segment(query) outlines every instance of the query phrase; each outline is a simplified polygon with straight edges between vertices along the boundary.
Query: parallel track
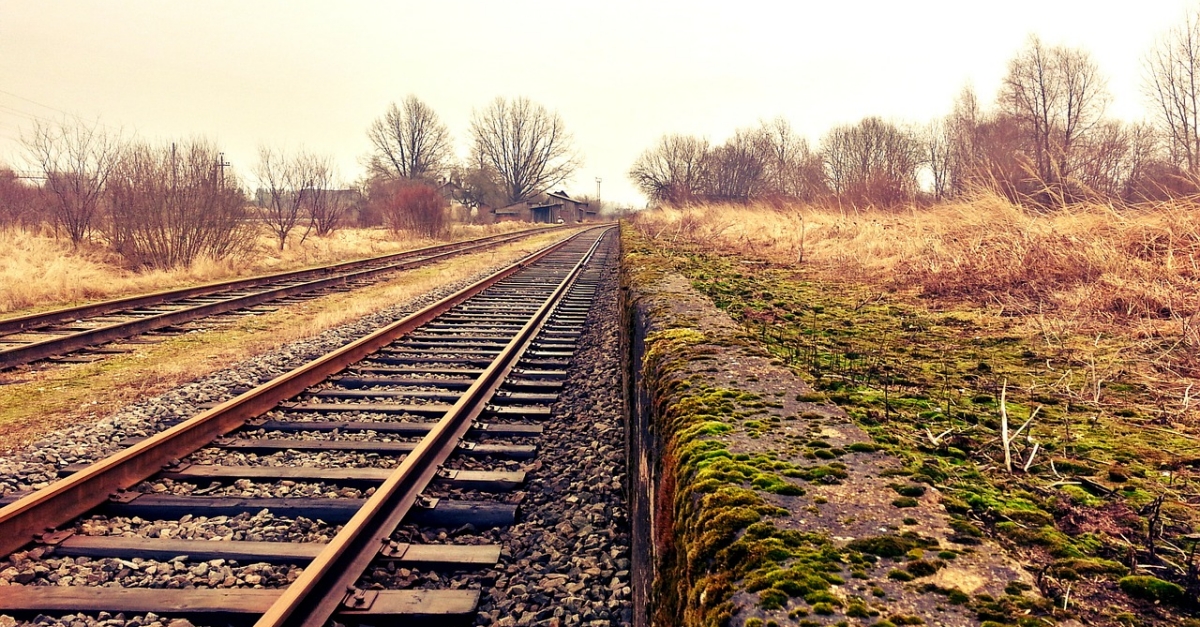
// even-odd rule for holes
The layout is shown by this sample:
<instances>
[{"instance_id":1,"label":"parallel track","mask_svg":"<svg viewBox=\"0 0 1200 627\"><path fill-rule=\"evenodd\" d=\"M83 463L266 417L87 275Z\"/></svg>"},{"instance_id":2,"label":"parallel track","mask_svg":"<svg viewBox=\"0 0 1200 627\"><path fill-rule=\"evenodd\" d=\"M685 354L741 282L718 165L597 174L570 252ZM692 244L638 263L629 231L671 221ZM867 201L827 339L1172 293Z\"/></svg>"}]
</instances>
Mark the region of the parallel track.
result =
<instances>
[{"instance_id":1,"label":"parallel track","mask_svg":"<svg viewBox=\"0 0 1200 627\"><path fill-rule=\"evenodd\" d=\"M35 542L60 555L155 559L186 555L193 560L221 559L305 564L302 574L285 589L133 589L75 586L0 586L0 613L27 615L84 611L141 612L199 617L212 621L257 619L257 626L308 625L391 618L470 621L480 593L470 590L366 590L355 587L366 570L380 560L431 567L471 568L494 564L501 547L397 543L391 536L398 524L484 527L513 524L518 506L501 500L430 499L423 496L434 482L469 491L504 492L524 482L524 472L451 468L464 457L495 460L536 456L535 440L558 394L595 291L609 229L589 231L537 253L488 278L399 321L87 467L70 469L67 478L0 508L0 553L9 554ZM187 515L230 516L267 509L278 515L345 523L327 544L291 544L245 541L215 542L83 535L80 521L96 515L170 519ZM290 481L373 487L370 498L240 498L143 493L150 477L198 484ZM368 451L400 460L394 468L358 467L319 468L300 465L225 465L213 462L232 452L253 452L263 459L281 453ZM514 437L519 443L496 443Z\"/></svg>"},{"instance_id":2,"label":"parallel track","mask_svg":"<svg viewBox=\"0 0 1200 627\"><path fill-rule=\"evenodd\" d=\"M389 273L414 268L461 254L483 250L550 230L540 228L455 243L423 248L322 267L221 282L118 299L13 318L0 321L0 371L185 323L202 318L250 308L283 299L317 295L331 289L346 289L371 283Z\"/></svg>"}]
</instances>

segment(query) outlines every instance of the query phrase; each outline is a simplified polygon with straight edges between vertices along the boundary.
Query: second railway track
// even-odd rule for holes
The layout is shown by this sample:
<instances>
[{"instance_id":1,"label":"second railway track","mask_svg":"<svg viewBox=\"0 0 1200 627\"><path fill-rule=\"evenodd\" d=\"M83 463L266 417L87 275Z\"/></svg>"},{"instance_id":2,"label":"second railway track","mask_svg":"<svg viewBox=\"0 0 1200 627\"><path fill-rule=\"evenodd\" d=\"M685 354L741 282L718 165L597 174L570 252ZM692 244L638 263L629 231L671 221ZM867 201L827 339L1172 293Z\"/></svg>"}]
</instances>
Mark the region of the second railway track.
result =
<instances>
[{"instance_id":1,"label":"second railway track","mask_svg":"<svg viewBox=\"0 0 1200 627\"><path fill-rule=\"evenodd\" d=\"M307 298L332 290L343 290L369 284L388 274L425 265L463 254L487 249L547 231L542 228L388 254L373 258L325 266L128 297L0 320L0 371L49 358L61 358L72 353L208 317L252 308L292 298Z\"/></svg>"},{"instance_id":2,"label":"second railway track","mask_svg":"<svg viewBox=\"0 0 1200 627\"><path fill-rule=\"evenodd\" d=\"M145 612L193 617L210 624L256 620L259 625L322 625L331 620L375 623L393 618L474 621L480 591L461 588L390 589L368 574L385 563L387 572L435 569L463 570L495 564L505 547L477 542L435 544L410 541L424 528L475 529L511 525L518 519L521 498L508 493L526 480L519 463L538 455L537 442L560 392L603 268L616 246L594 231L530 259L272 381L86 467L67 467L65 480L11 502L0 511L0 548L5 554L35 547L21 557L48 555L110 560L160 572L160 568L217 573L212 587L165 590L158 586L113 587L120 577L91 581L102 585L0 586L0 613ZM167 530L197 518L212 522L219 535L203 539L125 534L129 526L154 521ZM280 531L233 529L262 512L289 520L286 529L303 528L304 543L267 542ZM244 564L283 564L267 570L273 575L246 574ZM174 579L149 578L169 589Z\"/></svg>"}]
</instances>

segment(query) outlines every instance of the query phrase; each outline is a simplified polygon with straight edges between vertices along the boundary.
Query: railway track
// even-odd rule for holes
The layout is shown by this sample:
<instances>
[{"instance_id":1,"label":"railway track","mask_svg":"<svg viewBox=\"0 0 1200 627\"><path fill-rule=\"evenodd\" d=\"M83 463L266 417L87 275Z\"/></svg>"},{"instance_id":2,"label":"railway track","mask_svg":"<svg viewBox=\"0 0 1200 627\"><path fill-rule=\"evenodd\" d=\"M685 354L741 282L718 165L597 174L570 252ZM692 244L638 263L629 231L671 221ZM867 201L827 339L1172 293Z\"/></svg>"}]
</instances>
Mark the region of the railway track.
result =
<instances>
[{"instance_id":1,"label":"railway track","mask_svg":"<svg viewBox=\"0 0 1200 627\"><path fill-rule=\"evenodd\" d=\"M63 585L63 580L32 579L14 582L59 584L0 586L0 613L30 617L40 614L116 612L184 616L209 624L256 621L261 626L395 621L472 622L481 591L460 587L391 590L369 572L462 571L495 565L505 548L491 543L420 542L422 529L458 529L453 535L514 524L522 497L511 493L526 481L519 462L538 455L537 443L559 395L601 275L615 248L610 227L576 235L390 325L148 438L127 442L128 447L92 465L63 468L63 479L31 494L6 496L0 515L0 553L34 561L46 556L111 561L145 570L181 568L198 577L210 572L211 587L172 588L169 578L146 587L114 587L122 578L88 577L89 585ZM176 530L199 518L222 533L203 539L127 534L128 525L152 524ZM267 541L280 528L303 528L306 543ZM261 520L274 524L227 534L234 521ZM279 565L264 572L258 564Z\"/></svg>"},{"instance_id":2,"label":"railway track","mask_svg":"<svg viewBox=\"0 0 1200 627\"><path fill-rule=\"evenodd\" d=\"M161 332L198 319L256 308L270 303L314 297L337 290L346 290L367 285L393 272L414 268L462 254L483 250L547 231L541 228L423 248L322 267L253 277L112 300L0 320L0 371L50 358L72 361L94 361L107 352L127 352L130 347L95 347L152 332ZM80 354L90 349L98 352Z\"/></svg>"}]
</instances>

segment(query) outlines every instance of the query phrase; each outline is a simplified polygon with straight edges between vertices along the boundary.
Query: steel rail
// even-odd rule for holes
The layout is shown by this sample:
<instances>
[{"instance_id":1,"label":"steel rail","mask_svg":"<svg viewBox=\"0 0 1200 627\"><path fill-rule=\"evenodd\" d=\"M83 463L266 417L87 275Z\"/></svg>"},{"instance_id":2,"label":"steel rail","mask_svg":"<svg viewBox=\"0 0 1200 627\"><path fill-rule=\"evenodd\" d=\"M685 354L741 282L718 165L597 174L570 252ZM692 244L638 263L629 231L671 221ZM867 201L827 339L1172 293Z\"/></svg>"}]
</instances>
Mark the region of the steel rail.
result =
<instances>
[{"instance_id":1,"label":"steel rail","mask_svg":"<svg viewBox=\"0 0 1200 627\"><path fill-rule=\"evenodd\" d=\"M131 296L0 320L0 334L9 334L40 327L49 326L133 308L152 306L174 301L210 295L218 292L250 288L277 281L298 280L308 277L350 270L378 263L386 263L415 256L444 252L461 247L485 246L570 227L543 227L396 252L378 256L318 267L287 271L205 284L198 286L167 290L146 294Z\"/></svg>"},{"instance_id":2,"label":"steel rail","mask_svg":"<svg viewBox=\"0 0 1200 627\"><path fill-rule=\"evenodd\" d=\"M486 278L387 326L140 442L0 509L0 555L8 555L34 540L42 533L66 523L107 501L112 494L131 487L155 474L172 461L186 456L283 402L367 356L502 280L516 273L592 230L588 229L531 254Z\"/></svg>"},{"instance_id":3,"label":"steel rail","mask_svg":"<svg viewBox=\"0 0 1200 627\"><path fill-rule=\"evenodd\" d=\"M607 228L586 253L492 362L429 433L392 473L362 507L257 622L255 627L278 627L298 625L317 627L324 625L345 601L347 609L356 609L366 603L365 597L356 597L353 585L368 567L392 532L413 507L421 493L455 450L474 420L484 411L486 404L531 344L536 335L580 274L607 234Z\"/></svg>"},{"instance_id":4,"label":"steel rail","mask_svg":"<svg viewBox=\"0 0 1200 627\"><path fill-rule=\"evenodd\" d=\"M519 238L519 237L479 243L464 248L453 245L432 248L452 248L438 252L421 249L429 254L411 260L392 262L385 266L353 271L237 297L116 323L60 337L54 337L24 345L0 350L0 369L11 368L42 359L206 317L241 309L283 298L373 277L378 275L420 266L434 261L459 255L477 248L487 247ZM193 297L189 295L175 300ZM238 282L253 281L247 279Z\"/></svg>"}]
</instances>

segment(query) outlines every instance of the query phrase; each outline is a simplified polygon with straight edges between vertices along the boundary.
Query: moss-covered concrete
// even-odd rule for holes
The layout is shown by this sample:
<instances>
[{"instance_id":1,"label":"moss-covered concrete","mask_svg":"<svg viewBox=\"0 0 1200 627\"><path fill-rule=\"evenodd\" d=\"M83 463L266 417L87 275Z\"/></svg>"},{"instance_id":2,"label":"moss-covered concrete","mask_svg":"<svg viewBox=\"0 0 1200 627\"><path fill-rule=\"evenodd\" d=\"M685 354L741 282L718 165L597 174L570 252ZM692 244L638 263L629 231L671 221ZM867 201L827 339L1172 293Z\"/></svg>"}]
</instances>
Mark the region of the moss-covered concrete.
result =
<instances>
[{"instance_id":1,"label":"moss-covered concrete","mask_svg":"<svg viewBox=\"0 0 1200 627\"><path fill-rule=\"evenodd\" d=\"M930 625L1043 624L1054 621L1051 605L1035 592L1034 579L994 544L952 518L940 502L940 491L905 468L904 462L883 449L843 411L812 389L675 271L669 257L649 249L628 230L624 234L623 282L627 328L626 345L632 369L627 391L631 402L631 473L652 489L645 496L646 551L655 574L642 599L646 618L659 625L702 626L733 625Z\"/></svg>"}]
</instances>

